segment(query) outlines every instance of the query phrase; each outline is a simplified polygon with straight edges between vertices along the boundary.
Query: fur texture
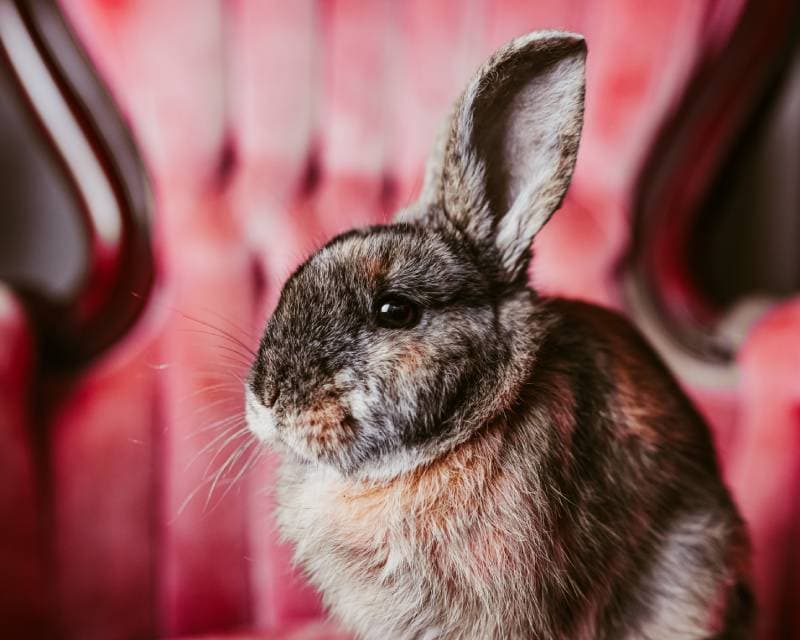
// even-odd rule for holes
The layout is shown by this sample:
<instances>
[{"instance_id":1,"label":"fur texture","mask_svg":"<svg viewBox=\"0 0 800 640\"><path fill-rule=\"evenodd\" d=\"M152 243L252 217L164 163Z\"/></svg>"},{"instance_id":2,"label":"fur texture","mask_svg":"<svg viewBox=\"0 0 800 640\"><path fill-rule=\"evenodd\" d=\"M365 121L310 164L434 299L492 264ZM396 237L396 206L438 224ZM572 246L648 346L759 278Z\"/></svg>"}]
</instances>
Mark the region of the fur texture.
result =
<instances>
[{"instance_id":1,"label":"fur texture","mask_svg":"<svg viewBox=\"0 0 800 640\"><path fill-rule=\"evenodd\" d=\"M291 276L265 332L247 387L247 417L253 433L284 452L279 489L278 524L331 611L361 638L745 638L751 617L747 534L721 481L709 432L660 361L628 323L610 312L581 303L541 299L526 285L531 240L563 200L574 165L582 121L585 45L576 35L543 31L517 39L496 53L479 71L459 101L430 161L421 201L399 214L396 224L349 232L330 241ZM403 298L419 309L419 321L407 328L386 328L376 320L376 304L388 295Z\"/></svg>"}]
</instances>

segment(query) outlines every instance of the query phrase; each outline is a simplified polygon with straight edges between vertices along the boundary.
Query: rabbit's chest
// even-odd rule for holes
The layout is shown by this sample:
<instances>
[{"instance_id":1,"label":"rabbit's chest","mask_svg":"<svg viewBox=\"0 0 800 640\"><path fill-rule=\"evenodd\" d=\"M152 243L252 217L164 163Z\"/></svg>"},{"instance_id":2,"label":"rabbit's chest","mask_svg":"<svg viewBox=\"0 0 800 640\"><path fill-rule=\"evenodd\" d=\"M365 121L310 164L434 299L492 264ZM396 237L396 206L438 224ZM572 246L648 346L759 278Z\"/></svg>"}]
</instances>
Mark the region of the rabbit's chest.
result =
<instances>
[{"instance_id":1,"label":"rabbit's chest","mask_svg":"<svg viewBox=\"0 0 800 640\"><path fill-rule=\"evenodd\" d=\"M478 497L463 491L448 491L446 487L428 488L398 483L390 487L364 489L332 477L324 472L314 472L284 495L279 512L279 522L285 534L294 541L298 555L305 562L319 563L322 557L339 576L350 573L377 583L396 584L405 570L419 573L421 568L442 573L446 567L463 566L469 563L469 549L464 545L480 506Z\"/></svg>"},{"instance_id":2,"label":"rabbit's chest","mask_svg":"<svg viewBox=\"0 0 800 640\"><path fill-rule=\"evenodd\" d=\"M442 628L455 607L460 608L462 624L470 609L478 610L475 594L502 593L507 587L497 581L513 573L501 571L508 559L519 555L510 548L521 536L512 531L513 525L486 511L501 506L502 500L489 495L504 488L488 483L485 468L454 475L445 467L424 478L414 477L379 487L363 488L319 470L306 473L301 481L283 485L278 516L282 532L294 543L295 555L324 596L327 605L346 621L356 615L368 615L371 620L387 619L387 612L406 612L406 621L396 620L386 630L390 635L413 618L425 628Z\"/></svg>"}]
</instances>

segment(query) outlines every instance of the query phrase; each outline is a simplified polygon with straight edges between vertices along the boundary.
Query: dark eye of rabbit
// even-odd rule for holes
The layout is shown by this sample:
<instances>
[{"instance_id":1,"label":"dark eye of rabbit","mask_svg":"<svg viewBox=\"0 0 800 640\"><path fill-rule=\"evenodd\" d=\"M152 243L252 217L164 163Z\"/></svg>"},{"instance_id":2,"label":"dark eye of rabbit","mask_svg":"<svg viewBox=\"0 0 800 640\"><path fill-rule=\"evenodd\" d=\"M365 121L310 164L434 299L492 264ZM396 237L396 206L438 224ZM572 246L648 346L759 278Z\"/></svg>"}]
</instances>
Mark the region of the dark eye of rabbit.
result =
<instances>
[{"instance_id":1,"label":"dark eye of rabbit","mask_svg":"<svg viewBox=\"0 0 800 640\"><path fill-rule=\"evenodd\" d=\"M379 326L396 329L403 328L408 328L416 324L419 318L419 310L417 306L409 300L395 296L380 299L375 306L375 311L376 321Z\"/></svg>"}]
</instances>

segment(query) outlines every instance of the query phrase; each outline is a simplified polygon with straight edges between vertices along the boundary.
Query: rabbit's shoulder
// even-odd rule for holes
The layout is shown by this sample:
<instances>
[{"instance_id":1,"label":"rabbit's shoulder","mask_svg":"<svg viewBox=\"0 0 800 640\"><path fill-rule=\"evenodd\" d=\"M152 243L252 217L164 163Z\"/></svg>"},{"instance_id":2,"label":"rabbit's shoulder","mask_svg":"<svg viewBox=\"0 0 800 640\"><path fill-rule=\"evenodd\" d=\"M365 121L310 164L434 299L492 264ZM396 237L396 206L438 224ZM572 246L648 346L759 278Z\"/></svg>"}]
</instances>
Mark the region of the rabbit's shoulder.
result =
<instances>
[{"instance_id":1,"label":"rabbit's shoulder","mask_svg":"<svg viewBox=\"0 0 800 640\"><path fill-rule=\"evenodd\" d=\"M588 403L610 420L616 428L614 435L650 443L654 446L691 447L693 456L703 455L712 467L717 466L708 428L672 373L636 327L623 315L610 309L583 302L564 299L552 299L546 303L558 320L544 349L543 357L553 369L564 372L569 378L573 393L589 397Z\"/></svg>"}]
</instances>

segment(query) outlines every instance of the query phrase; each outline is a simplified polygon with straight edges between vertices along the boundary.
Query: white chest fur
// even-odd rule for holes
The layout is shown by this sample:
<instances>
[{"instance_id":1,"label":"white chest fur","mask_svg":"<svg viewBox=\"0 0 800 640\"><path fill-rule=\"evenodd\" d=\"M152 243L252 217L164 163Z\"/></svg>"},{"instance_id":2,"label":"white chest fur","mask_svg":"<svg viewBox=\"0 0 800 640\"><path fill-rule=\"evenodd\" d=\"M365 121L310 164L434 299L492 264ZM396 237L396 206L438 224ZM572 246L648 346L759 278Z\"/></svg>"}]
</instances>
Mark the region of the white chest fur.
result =
<instances>
[{"instance_id":1,"label":"white chest fur","mask_svg":"<svg viewBox=\"0 0 800 640\"><path fill-rule=\"evenodd\" d=\"M492 473L491 457L483 450L480 463L474 452L466 448L420 473L412 473L388 483L369 485L346 480L333 470L287 462L283 465L279 496L278 520L283 534L294 544L296 559L324 595L326 606L363 638L423 638L454 637L452 630L474 619L473 625L489 628L499 621L486 620L485 611L503 611L497 602L516 579L507 559L525 557L530 549L510 549L519 540L530 541L530 536L512 530L516 507L504 496L514 495L504 478Z\"/></svg>"}]
</instances>

